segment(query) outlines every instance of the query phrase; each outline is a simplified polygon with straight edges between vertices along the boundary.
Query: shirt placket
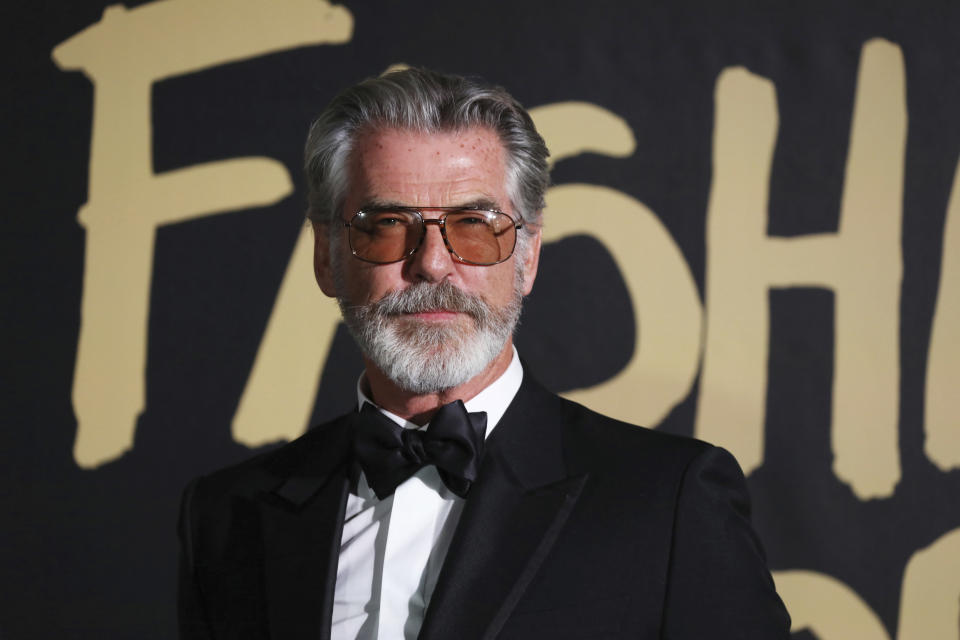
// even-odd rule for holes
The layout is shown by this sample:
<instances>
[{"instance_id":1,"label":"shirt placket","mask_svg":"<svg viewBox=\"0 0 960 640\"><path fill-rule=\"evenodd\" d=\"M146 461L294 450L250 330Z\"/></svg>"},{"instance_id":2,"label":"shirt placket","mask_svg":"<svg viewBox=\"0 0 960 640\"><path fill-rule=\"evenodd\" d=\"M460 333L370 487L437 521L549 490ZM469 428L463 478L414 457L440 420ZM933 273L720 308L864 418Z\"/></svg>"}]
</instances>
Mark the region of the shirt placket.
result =
<instances>
[{"instance_id":1,"label":"shirt placket","mask_svg":"<svg viewBox=\"0 0 960 640\"><path fill-rule=\"evenodd\" d=\"M393 506L388 528L384 556L383 573L380 588L378 638L415 638L424 614L425 599L422 589L431 551L435 541L438 519L446 515L447 509L442 498L428 480L437 473L435 469L428 466L397 487L393 497ZM410 634L404 634L405 628L410 630Z\"/></svg>"}]
</instances>

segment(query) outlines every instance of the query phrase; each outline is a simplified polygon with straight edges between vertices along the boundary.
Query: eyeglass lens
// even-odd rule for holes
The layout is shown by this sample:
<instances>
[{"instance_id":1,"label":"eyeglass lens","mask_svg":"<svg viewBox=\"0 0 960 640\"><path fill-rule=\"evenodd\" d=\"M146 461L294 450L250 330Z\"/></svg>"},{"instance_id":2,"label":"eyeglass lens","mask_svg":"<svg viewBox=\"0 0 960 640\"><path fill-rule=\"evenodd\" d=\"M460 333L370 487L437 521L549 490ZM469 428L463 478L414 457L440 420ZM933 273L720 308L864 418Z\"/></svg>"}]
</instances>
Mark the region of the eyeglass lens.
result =
<instances>
[{"instance_id":1,"label":"eyeglass lens","mask_svg":"<svg viewBox=\"0 0 960 640\"><path fill-rule=\"evenodd\" d=\"M349 224L349 238L352 251L358 258L375 263L387 263L399 261L413 254L420 244L425 233L423 218L416 211L376 209L357 213ZM479 210L457 210L448 212L440 217L444 220L443 229L446 241L457 257L464 262L481 265L491 265L504 261L512 254L516 239L516 227L514 221L502 212Z\"/></svg>"}]
</instances>

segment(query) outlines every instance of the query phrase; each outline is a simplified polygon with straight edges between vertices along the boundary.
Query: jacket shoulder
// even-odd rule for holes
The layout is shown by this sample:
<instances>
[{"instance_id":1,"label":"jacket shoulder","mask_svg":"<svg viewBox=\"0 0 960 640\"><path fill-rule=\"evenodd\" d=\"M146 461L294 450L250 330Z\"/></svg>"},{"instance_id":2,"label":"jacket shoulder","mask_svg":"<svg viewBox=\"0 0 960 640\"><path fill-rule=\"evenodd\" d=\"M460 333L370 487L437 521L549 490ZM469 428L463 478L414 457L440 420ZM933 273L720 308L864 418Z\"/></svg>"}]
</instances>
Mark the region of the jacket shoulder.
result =
<instances>
[{"instance_id":1,"label":"jacket shoulder","mask_svg":"<svg viewBox=\"0 0 960 640\"><path fill-rule=\"evenodd\" d=\"M651 466L661 473L666 469L685 470L693 460L718 448L710 444L691 437L664 432L629 423L604 415L582 405L558 396L557 401L558 410L563 414L565 450L572 463L586 464L599 470L611 471L636 469Z\"/></svg>"},{"instance_id":2,"label":"jacket shoulder","mask_svg":"<svg viewBox=\"0 0 960 640\"><path fill-rule=\"evenodd\" d=\"M205 504L215 503L227 496L250 496L274 489L290 476L299 475L315 475L323 470L337 466L349 448L349 431L350 413L312 428L296 439L269 451L260 453L236 463L195 478L186 488L184 495L191 502Z\"/></svg>"}]
</instances>

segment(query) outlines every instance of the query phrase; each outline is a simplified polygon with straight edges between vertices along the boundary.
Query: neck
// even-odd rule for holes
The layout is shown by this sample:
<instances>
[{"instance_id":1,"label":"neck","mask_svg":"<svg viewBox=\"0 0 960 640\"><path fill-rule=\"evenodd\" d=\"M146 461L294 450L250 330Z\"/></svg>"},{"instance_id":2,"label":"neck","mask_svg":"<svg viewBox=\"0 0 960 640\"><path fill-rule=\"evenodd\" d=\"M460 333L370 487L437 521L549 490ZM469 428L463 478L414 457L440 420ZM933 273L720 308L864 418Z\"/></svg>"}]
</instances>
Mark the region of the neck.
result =
<instances>
[{"instance_id":1,"label":"neck","mask_svg":"<svg viewBox=\"0 0 960 640\"><path fill-rule=\"evenodd\" d=\"M415 394L400 388L364 356L366 377L371 398L380 407L415 424L422 425L428 422L441 406L457 400L467 401L474 397L498 378L508 369L513 357L512 337L500 352L481 373L460 386L426 394Z\"/></svg>"}]
</instances>

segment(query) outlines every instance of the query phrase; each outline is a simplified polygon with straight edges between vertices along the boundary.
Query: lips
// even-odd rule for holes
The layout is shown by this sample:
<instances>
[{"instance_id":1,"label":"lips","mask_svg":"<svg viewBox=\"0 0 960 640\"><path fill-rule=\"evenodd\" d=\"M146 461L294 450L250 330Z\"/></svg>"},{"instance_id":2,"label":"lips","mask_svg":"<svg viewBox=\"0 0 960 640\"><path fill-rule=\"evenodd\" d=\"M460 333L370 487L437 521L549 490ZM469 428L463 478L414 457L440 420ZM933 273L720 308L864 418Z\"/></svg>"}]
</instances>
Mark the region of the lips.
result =
<instances>
[{"instance_id":1,"label":"lips","mask_svg":"<svg viewBox=\"0 0 960 640\"><path fill-rule=\"evenodd\" d=\"M414 316L419 319L432 320L445 320L454 318L462 313L461 312L447 309L433 309L429 310L418 311L406 314L407 315Z\"/></svg>"}]
</instances>

